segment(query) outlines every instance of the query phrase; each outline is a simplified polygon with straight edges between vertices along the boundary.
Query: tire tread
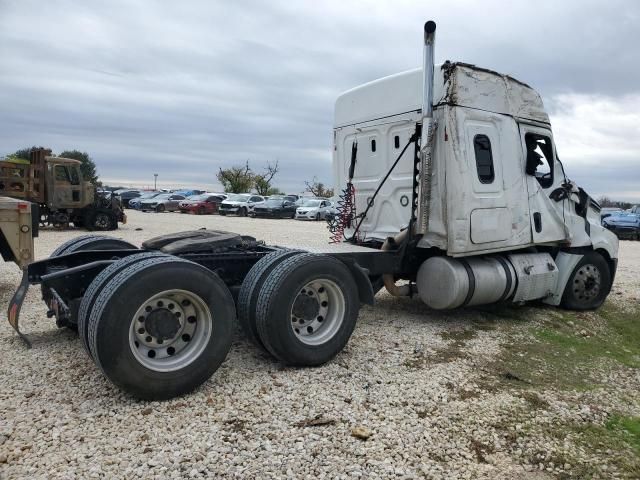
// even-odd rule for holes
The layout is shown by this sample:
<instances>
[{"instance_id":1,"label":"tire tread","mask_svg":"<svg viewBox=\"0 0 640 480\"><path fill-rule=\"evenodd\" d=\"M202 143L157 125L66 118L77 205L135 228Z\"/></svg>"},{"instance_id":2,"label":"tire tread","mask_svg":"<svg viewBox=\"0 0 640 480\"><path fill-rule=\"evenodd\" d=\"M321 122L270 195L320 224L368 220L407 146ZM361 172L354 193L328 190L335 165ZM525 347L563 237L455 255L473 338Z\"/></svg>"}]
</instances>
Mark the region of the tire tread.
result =
<instances>
[{"instance_id":1,"label":"tire tread","mask_svg":"<svg viewBox=\"0 0 640 480\"><path fill-rule=\"evenodd\" d=\"M132 264L150 258L164 257L168 255L158 252L142 252L124 258L111 264L95 277L87 289L82 299L78 313L78 332L82 343L86 351L91 358L93 357L88 339L88 319L95 302L97 296L105 286L118 272Z\"/></svg>"},{"instance_id":2,"label":"tire tread","mask_svg":"<svg viewBox=\"0 0 640 480\"><path fill-rule=\"evenodd\" d=\"M256 323L256 314L257 298L266 277L280 261L287 257L302 252L298 250L285 249L283 250L274 252L267 255L262 258L252 267L242 283L238 296L237 303L237 310L238 320L243 332L251 342L263 349L265 348L258 334ZM253 312L251 308L252 302L254 305Z\"/></svg>"},{"instance_id":3,"label":"tire tread","mask_svg":"<svg viewBox=\"0 0 640 480\"><path fill-rule=\"evenodd\" d=\"M309 359L292 358L285 348L280 352L280 347L275 344L276 337L270 325L272 313L277 301L277 292L283 290L283 285L293 270L306 264L313 263L319 263L320 269L329 262L333 262L338 268L343 269L346 276L353 280L346 266L339 260L327 255L312 253L300 253L284 260L275 267L263 284L259 291L256 309L256 322L259 336L265 347L273 356L284 363L302 366L313 366L325 363L329 359L308 361ZM352 324L347 325L345 344L355 327L355 321L357 317L357 306ZM358 303L357 288L354 281L352 286L355 303ZM345 345L339 345L341 349ZM352 322L347 319L348 324Z\"/></svg>"}]
</instances>

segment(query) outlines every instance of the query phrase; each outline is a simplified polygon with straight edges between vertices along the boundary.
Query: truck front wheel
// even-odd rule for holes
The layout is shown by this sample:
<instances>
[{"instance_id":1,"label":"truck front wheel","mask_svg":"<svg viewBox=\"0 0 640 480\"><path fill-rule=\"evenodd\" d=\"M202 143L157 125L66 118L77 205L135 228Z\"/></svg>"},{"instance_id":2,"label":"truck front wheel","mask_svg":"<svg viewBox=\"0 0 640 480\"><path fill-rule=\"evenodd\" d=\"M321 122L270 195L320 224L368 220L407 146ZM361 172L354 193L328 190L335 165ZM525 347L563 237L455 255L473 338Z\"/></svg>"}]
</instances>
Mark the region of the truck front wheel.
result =
<instances>
[{"instance_id":1,"label":"truck front wheel","mask_svg":"<svg viewBox=\"0 0 640 480\"><path fill-rule=\"evenodd\" d=\"M114 230L118 227L116 215L110 211L97 210L92 212L88 214L87 219L85 223L86 228L91 231L105 231Z\"/></svg>"},{"instance_id":2,"label":"truck front wheel","mask_svg":"<svg viewBox=\"0 0 640 480\"><path fill-rule=\"evenodd\" d=\"M168 399L191 391L207 380L219 367L226 357L232 341L235 308L232 295L222 280L212 272L197 264L176 258L166 261L156 258L150 258L133 264L116 274L97 296L88 319L88 339L95 362L113 383L133 396L148 400Z\"/></svg>"},{"instance_id":3,"label":"truck front wheel","mask_svg":"<svg viewBox=\"0 0 640 480\"><path fill-rule=\"evenodd\" d=\"M357 286L348 268L339 260L331 256L314 254L298 254L284 260L275 267L264 283L258 296L256 311L256 322L260 338L265 346L276 358L290 365L303 366L315 366L323 364L335 357L346 345L355 327L359 309L359 298Z\"/></svg>"},{"instance_id":4,"label":"truck front wheel","mask_svg":"<svg viewBox=\"0 0 640 480\"><path fill-rule=\"evenodd\" d=\"M611 289L611 273L606 260L598 252L588 252L577 265L570 276L564 291L561 302L561 306L567 309L580 311L585 310L593 310L599 308L604 302Z\"/></svg>"}]
</instances>

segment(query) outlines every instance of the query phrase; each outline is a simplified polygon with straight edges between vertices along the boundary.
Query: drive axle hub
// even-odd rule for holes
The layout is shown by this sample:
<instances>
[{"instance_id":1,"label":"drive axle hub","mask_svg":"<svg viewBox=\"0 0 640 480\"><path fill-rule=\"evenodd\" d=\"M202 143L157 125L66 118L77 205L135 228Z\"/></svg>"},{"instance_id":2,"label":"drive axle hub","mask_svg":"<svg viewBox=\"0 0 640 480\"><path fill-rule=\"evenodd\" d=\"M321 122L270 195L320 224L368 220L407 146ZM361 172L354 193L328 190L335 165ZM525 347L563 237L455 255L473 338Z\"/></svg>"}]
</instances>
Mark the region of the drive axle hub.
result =
<instances>
[{"instance_id":1,"label":"drive axle hub","mask_svg":"<svg viewBox=\"0 0 640 480\"><path fill-rule=\"evenodd\" d=\"M168 309L162 308L153 311L145 318L145 329L149 334L160 342L174 337L181 327L180 321L177 316Z\"/></svg>"},{"instance_id":2,"label":"drive axle hub","mask_svg":"<svg viewBox=\"0 0 640 480\"><path fill-rule=\"evenodd\" d=\"M327 339L332 337L341 326L346 306L344 296L337 284L328 279L318 279L308 283L297 293L291 309L291 326L296 337L302 342L309 345L318 345L324 343Z\"/></svg>"}]
</instances>

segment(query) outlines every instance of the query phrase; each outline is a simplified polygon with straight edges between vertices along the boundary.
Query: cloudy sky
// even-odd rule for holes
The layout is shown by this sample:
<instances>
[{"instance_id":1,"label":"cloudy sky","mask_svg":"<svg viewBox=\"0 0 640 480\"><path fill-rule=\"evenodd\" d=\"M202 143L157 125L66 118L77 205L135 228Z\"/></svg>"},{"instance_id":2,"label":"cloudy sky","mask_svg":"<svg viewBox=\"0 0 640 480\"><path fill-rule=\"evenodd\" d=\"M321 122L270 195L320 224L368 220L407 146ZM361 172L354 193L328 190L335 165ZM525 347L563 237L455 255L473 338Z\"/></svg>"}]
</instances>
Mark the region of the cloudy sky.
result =
<instances>
[{"instance_id":1,"label":"cloudy sky","mask_svg":"<svg viewBox=\"0 0 640 480\"><path fill-rule=\"evenodd\" d=\"M640 202L640 2L571 0L503 1L294 1L154 1L150 0L66 1L0 0L0 155L34 144L51 147L55 152L74 148L90 152L104 181L148 187L158 172L160 186L194 185L215 189L217 168L249 161L256 171L277 159L282 169L275 184L289 192L302 190L305 180L315 176L331 184L331 137L333 103L338 93L364 82L421 65L422 22L433 18L438 24L436 61L461 60L511 74L540 90L551 116L558 150L568 174L593 194Z\"/></svg>"}]
</instances>

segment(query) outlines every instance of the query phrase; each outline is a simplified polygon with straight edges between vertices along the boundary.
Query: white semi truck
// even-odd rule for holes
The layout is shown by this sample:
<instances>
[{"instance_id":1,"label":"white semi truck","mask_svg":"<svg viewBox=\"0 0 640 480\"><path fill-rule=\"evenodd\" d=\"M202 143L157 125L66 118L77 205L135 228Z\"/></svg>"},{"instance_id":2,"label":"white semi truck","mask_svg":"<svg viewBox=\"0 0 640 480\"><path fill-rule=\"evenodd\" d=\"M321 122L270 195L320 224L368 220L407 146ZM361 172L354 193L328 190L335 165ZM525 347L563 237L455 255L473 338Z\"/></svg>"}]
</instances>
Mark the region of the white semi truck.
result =
<instances>
[{"instance_id":1,"label":"white semi truck","mask_svg":"<svg viewBox=\"0 0 640 480\"><path fill-rule=\"evenodd\" d=\"M600 225L598 204L566 177L555 148L550 123L538 93L514 78L468 64L447 62L434 67L435 23L426 22L424 32L424 67L375 81L342 94L336 104L334 136L334 172L336 185L343 190L337 213L329 223L333 242L322 249L296 249L267 245L248 236L216 231L183 232L151 239L138 248L126 242L99 236L81 236L60 246L50 258L30 264L9 307L9 321L19 333L18 313L29 284L40 284L45 302L58 325L76 328L88 354L112 382L131 394L144 399L163 399L186 393L210 378L229 352L236 318L250 339L285 364L314 367L330 360L341 351L353 333L361 304L373 304L375 293L383 287L394 296L418 295L431 309L447 309L500 302L540 301L576 310L599 308L609 293L616 269L618 244L615 236Z\"/></svg>"}]
</instances>

